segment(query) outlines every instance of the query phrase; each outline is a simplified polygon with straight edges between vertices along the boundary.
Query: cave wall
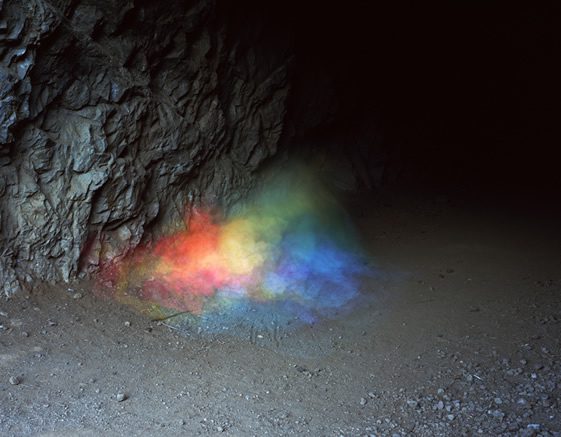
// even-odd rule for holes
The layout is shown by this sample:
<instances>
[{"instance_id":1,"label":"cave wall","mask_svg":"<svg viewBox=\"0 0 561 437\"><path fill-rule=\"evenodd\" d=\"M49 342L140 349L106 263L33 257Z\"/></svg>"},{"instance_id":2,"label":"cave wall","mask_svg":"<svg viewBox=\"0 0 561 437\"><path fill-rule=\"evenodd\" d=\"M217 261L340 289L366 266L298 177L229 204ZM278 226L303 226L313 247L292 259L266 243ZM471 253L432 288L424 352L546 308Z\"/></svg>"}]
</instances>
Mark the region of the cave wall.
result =
<instances>
[{"instance_id":1,"label":"cave wall","mask_svg":"<svg viewBox=\"0 0 561 437\"><path fill-rule=\"evenodd\" d=\"M186 205L200 202L230 204L250 190L260 165L274 155L282 141L290 90L291 38L266 20L266 12L247 27L248 16L228 4L208 0L155 2L138 0L0 0L0 221L1 231L0 286L7 295L36 280L68 280L95 270L102 263L121 256L157 230L179 220Z\"/></svg>"}]
</instances>

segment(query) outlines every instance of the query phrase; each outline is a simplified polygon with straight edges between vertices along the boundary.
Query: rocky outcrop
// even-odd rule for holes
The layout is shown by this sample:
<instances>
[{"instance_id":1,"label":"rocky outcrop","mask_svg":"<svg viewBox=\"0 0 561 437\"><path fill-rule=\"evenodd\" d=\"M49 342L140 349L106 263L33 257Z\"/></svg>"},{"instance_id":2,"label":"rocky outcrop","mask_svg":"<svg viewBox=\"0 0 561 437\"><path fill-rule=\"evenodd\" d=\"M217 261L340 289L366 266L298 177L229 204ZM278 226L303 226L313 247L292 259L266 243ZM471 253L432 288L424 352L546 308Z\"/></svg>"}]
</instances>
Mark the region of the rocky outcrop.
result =
<instances>
[{"instance_id":1,"label":"rocky outcrop","mask_svg":"<svg viewBox=\"0 0 561 437\"><path fill-rule=\"evenodd\" d=\"M101 263L122 256L151 234L177 221L188 203L231 203L251 189L258 166L277 151L283 130L289 90L290 40L277 32L271 37L266 19L255 20L250 27L232 6L209 0L156 2L140 0L0 0L0 221L1 231L0 286L7 295L33 280L67 280L96 269Z\"/></svg>"}]
</instances>

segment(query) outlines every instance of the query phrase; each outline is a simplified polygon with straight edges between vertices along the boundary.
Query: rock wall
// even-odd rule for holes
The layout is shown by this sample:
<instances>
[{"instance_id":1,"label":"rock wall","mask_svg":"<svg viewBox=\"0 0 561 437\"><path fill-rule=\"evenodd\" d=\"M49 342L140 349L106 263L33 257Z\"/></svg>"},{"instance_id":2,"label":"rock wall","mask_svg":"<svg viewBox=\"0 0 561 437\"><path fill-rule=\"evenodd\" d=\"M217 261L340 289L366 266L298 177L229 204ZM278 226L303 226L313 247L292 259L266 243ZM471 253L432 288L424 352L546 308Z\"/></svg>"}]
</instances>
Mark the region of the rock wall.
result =
<instances>
[{"instance_id":1,"label":"rock wall","mask_svg":"<svg viewBox=\"0 0 561 437\"><path fill-rule=\"evenodd\" d=\"M68 280L80 274L94 271L100 263L123 255L154 230L161 229L182 215L186 204L202 201L232 203L250 189L262 162L274 155L281 141L290 87L291 38L278 29L271 32L266 12L247 26L249 18L228 2L175 0L160 2L141 0L0 0L0 283L4 293L11 294L23 284L37 280Z\"/></svg>"}]
</instances>

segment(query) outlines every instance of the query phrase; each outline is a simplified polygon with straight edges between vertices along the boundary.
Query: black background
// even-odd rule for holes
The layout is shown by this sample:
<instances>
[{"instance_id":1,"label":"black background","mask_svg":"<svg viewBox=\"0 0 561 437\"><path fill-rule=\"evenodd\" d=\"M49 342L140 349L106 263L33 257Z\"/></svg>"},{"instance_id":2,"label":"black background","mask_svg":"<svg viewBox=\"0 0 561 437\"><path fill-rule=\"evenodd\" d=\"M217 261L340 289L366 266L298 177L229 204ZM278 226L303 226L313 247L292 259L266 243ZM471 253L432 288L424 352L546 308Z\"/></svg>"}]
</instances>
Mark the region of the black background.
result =
<instances>
[{"instance_id":1,"label":"black background","mask_svg":"<svg viewBox=\"0 0 561 437\"><path fill-rule=\"evenodd\" d=\"M382 125L387 146L394 149L408 171L400 179L437 185L494 191L558 193L561 186L559 150L561 54L561 2L507 2L469 1L431 2L346 2L255 2L243 9L272 17L271 26L289 30L296 44L296 73L312 68L327 71L332 78L340 104L333 128L345 130L350 124L344 122L360 114L372 117L373 129Z\"/></svg>"}]
</instances>

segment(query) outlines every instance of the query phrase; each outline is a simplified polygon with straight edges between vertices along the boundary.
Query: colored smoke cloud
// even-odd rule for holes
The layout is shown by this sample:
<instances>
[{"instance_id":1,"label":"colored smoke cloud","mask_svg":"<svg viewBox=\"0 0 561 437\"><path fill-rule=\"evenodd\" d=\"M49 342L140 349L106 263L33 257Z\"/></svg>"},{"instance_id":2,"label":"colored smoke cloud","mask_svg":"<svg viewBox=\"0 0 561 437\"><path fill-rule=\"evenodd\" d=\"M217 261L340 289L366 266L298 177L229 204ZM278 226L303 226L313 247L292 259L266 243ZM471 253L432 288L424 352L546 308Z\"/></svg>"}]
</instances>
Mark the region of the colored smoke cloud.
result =
<instances>
[{"instance_id":1,"label":"colored smoke cloud","mask_svg":"<svg viewBox=\"0 0 561 437\"><path fill-rule=\"evenodd\" d=\"M358 295L360 278L368 272L366 262L349 219L337 201L318 181L313 173L301 167L296 167L291 171L271 178L253 197L238 205L224 218L204 208L192 208L186 220L185 230L167 235L149 247L140 248L132 255L105 271L104 275L115 280L114 297L154 317L164 317L177 313L186 313L196 317L216 318L219 313L223 323L225 315L241 314L239 308L265 307L276 313L277 320L294 318L309 323L349 306Z\"/></svg>"}]
</instances>

